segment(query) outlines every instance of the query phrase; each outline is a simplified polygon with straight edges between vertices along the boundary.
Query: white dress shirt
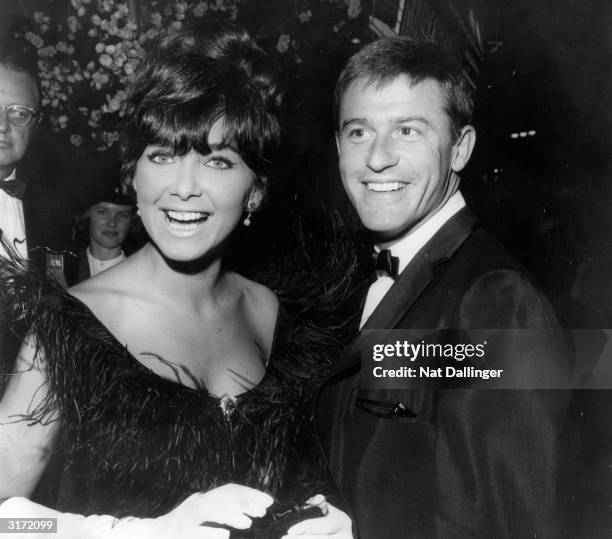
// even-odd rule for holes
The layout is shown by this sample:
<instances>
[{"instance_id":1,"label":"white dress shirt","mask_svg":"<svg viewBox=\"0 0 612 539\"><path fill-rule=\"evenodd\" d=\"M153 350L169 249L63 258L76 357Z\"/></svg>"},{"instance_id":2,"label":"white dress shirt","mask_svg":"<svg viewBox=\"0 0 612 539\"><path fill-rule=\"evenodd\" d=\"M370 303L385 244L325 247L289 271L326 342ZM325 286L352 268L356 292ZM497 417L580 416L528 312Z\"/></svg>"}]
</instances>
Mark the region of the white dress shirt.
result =
<instances>
[{"instance_id":1,"label":"white dress shirt","mask_svg":"<svg viewBox=\"0 0 612 539\"><path fill-rule=\"evenodd\" d=\"M87 247L86 251L90 272L91 277L117 264L122 261L126 258L124 253L125 252L121 251L120 255L112 259L106 260L100 260L94 257L91 252L89 247Z\"/></svg>"},{"instance_id":2,"label":"white dress shirt","mask_svg":"<svg viewBox=\"0 0 612 539\"><path fill-rule=\"evenodd\" d=\"M402 272L413 258L451 217L467 205L460 191L456 191L441 208L418 228L410 232L388 248L393 256L399 258L398 275ZM377 280L369 287L360 324L360 328L362 327L395 282L386 272L377 271ZM380 252L380 248L375 245L375 251Z\"/></svg>"},{"instance_id":3,"label":"white dress shirt","mask_svg":"<svg viewBox=\"0 0 612 539\"><path fill-rule=\"evenodd\" d=\"M19 254L22 258L27 259L28 254L26 240L24 215L22 201L7 194L4 190L0 190L0 227L4 237ZM14 169L11 174L2 181L16 180L16 172ZM4 248L0 244L0 256L6 256L7 254Z\"/></svg>"}]
</instances>

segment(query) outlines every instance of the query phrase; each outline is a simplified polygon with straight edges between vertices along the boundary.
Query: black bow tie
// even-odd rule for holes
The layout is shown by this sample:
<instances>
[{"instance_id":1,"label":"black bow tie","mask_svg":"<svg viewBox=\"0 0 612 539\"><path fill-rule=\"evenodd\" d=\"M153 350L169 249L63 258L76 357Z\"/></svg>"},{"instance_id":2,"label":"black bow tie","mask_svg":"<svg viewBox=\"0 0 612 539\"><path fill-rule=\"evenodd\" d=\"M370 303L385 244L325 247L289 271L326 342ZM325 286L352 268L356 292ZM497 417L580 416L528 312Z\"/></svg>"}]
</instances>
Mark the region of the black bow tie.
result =
<instances>
[{"instance_id":1,"label":"black bow tie","mask_svg":"<svg viewBox=\"0 0 612 539\"><path fill-rule=\"evenodd\" d=\"M393 279L397 278L398 274L399 264L399 258L391 255L391 251L389 249L385 249L377 253L373 254L375 265L375 269L380 271L385 272Z\"/></svg>"},{"instance_id":2,"label":"black bow tie","mask_svg":"<svg viewBox=\"0 0 612 539\"><path fill-rule=\"evenodd\" d=\"M10 180L0 181L0 189L4 190L9 196L22 200L25 192L26 187L26 183L23 181L14 179L16 180Z\"/></svg>"}]
</instances>

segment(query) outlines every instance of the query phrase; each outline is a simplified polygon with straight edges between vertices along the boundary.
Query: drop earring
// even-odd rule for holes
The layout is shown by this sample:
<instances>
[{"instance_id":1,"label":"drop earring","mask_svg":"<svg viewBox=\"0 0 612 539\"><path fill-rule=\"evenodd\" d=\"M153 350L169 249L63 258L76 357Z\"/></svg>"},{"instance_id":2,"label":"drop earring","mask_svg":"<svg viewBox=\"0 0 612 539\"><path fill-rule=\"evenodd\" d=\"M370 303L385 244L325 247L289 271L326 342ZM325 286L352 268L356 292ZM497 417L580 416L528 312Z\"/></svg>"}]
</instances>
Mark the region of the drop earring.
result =
<instances>
[{"instance_id":1,"label":"drop earring","mask_svg":"<svg viewBox=\"0 0 612 539\"><path fill-rule=\"evenodd\" d=\"M244 226L247 227L251 225L251 219L254 208L255 210L255 205L253 202L249 202L247 206L247 214L244 220L243 221Z\"/></svg>"}]
</instances>

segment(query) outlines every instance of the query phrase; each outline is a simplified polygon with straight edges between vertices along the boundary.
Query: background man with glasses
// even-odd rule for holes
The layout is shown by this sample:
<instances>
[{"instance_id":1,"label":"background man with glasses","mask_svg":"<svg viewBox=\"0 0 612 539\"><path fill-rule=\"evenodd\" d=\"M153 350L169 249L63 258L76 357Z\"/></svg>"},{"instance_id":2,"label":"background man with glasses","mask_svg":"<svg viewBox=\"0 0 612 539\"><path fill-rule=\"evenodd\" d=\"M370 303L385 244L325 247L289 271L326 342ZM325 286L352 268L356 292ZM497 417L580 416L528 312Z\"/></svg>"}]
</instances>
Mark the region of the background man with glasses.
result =
<instances>
[{"instance_id":1,"label":"background man with glasses","mask_svg":"<svg viewBox=\"0 0 612 539\"><path fill-rule=\"evenodd\" d=\"M51 271L61 281L63 277L63 249L69 245L72 213L61 209L62 205L42 172L45 165L30 148L35 133L41 119L40 106L40 88L35 66L27 55L22 52L19 43L4 39L0 44L0 228L4 239L22 257L29 260L31 264ZM20 343L10 336L0 320L0 395L3 389L2 374L10 371L11 363ZM0 256L6 256L6 250L0 246Z\"/></svg>"}]
</instances>

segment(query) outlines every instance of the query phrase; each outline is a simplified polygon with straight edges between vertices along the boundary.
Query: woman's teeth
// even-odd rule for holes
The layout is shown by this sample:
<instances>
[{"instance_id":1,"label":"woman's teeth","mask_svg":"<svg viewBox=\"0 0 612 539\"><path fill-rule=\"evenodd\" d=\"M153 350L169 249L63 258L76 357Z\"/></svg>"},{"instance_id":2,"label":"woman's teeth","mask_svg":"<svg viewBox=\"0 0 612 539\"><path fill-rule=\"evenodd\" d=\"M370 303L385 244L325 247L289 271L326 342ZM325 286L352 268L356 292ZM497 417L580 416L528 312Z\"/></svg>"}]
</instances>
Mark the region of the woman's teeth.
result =
<instances>
[{"instance_id":1,"label":"woman's teeth","mask_svg":"<svg viewBox=\"0 0 612 539\"><path fill-rule=\"evenodd\" d=\"M386 192L397 191L403 189L407 184L400 182L367 182L366 186L368 190L378 192Z\"/></svg>"},{"instance_id":2,"label":"woman's teeth","mask_svg":"<svg viewBox=\"0 0 612 539\"><path fill-rule=\"evenodd\" d=\"M168 223L171 227L180 230L187 230L194 229L208 219L209 214L202 212L185 212L168 210L164 212Z\"/></svg>"}]
</instances>

